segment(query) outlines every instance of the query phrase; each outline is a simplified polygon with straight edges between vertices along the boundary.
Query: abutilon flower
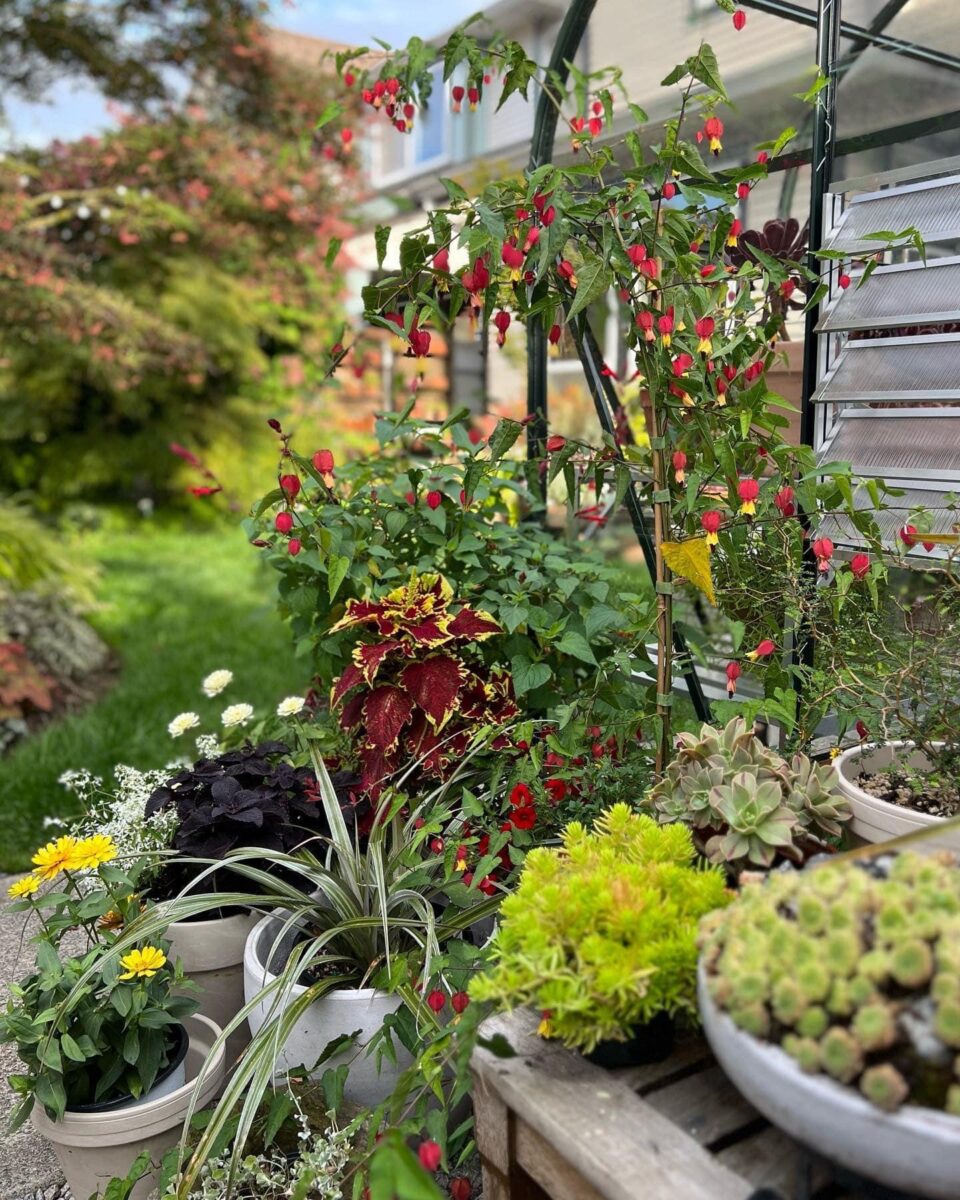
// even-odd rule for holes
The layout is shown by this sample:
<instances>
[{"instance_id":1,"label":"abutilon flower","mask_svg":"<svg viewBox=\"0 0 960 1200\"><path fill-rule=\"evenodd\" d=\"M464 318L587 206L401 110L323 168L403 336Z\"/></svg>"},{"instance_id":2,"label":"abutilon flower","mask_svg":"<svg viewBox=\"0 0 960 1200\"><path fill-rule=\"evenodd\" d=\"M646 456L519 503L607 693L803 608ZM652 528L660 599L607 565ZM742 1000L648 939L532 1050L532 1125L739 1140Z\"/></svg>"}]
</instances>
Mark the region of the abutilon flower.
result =
<instances>
[{"instance_id":1,"label":"abutilon flower","mask_svg":"<svg viewBox=\"0 0 960 1200\"><path fill-rule=\"evenodd\" d=\"M566 439L561 435L552 435L546 439L546 448L547 452L552 453L557 452L563 449L566 443Z\"/></svg>"},{"instance_id":2,"label":"abutilon flower","mask_svg":"<svg viewBox=\"0 0 960 1200\"><path fill-rule=\"evenodd\" d=\"M552 225L556 217L556 210L553 205L549 205L542 210L541 217L541 221L544 227L548 227Z\"/></svg>"},{"instance_id":3,"label":"abutilon flower","mask_svg":"<svg viewBox=\"0 0 960 1200\"><path fill-rule=\"evenodd\" d=\"M767 151L763 150L757 154L756 159L757 163L762 165L767 163L769 160L769 155Z\"/></svg>"},{"instance_id":4,"label":"abutilon flower","mask_svg":"<svg viewBox=\"0 0 960 1200\"><path fill-rule=\"evenodd\" d=\"M735 364L725 364L723 368L723 373L727 382L733 382L737 375L738 370Z\"/></svg>"},{"instance_id":5,"label":"abutilon flower","mask_svg":"<svg viewBox=\"0 0 960 1200\"><path fill-rule=\"evenodd\" d=\"M705 135L709 138L709 149L717 156L722 148L721 140L724 130L723 123L717 116L711 116L705 121L704 130Z\"/></svg>"},{"instance_id":6,"label":"abutilon flower","mask_svg":"<svg viewBox=\"0 0 960 1200\"><path fill-rule=\"evenodd\" d=\"M467 993L463 992L456 992L451 997L451 1005L457 1015L461 1015L469 1005L470 999Z\"/></svg>"},{"instance_id":7,"label":"abutilon flower","mask_svg":"<svg viewBox=\"0 0 960 1200\"><path fill-rule=\"evenodd\" d=\"M773 502L783 516L787 518L791 517L795 514L794 495L794 490L788 484L779 489L774 498Z\"/></svg>"},{"instance_id":8,"label":"abutilon flower","mask_svg":"<svg viewBox=\"0 0 960 1200\"><path fill-rule=\"evenodd\" d=\"M545 194L538 192L533 196L533 204L538 213L542 213L547 202L553 193Z\"/></svg>"},{"instance_id":9,"label":"abutilon flower","mask_svg":"<svg viewBox=\"0 0 960 1200\"><path fill-rule=\"evenodd\" d=\"M750 191L750 185L746 182L741 182L737 188L737 193L738 199L743 200L749 197Z\"/></svg>"},{"instance_id":10,"label":"abutilon flower","mask_svg":"<svg viewBox=\"0 0 960 1200\"><path fill-rule=\"evenodd\" d=\"M416 110L414 104L408 102L404 104L402 111L405 118L410 124L411 129Z\"/></svg>"},{"instance_id":11,"label":"abutilon flower","mask_svg":"<svg viewBox=\"0 0 960 1200\"><path fill-rule=\"evenodd\" d=\"M708 546L713 546L718 544L718 531L721 526L723 520L723 516L721 512L717 510L708 510L701 515L700 523L706 535L706 542Z\"/></svg>"},{"instance_id":12,"label":"abutilon flower","mask_svg":"<svg viewBox=\"0 0 960 1200\"><path fill-rule=\"evenodd\" d=\"M677 190L676 185L671 181L666 181L662 188L662 198L668 201L675 197Z\"/></svg>"},{"instance_id":13,"label":"abutilon flower","mask_svg":"<svg viewBox=\"0 0 960 1200\"><path fill-rule=\"evenodd\" d=\"M418 1148L418 1157L421 1164L425 1170L435 1173L438 1169L442 1160L442 1152L438 1143L432 1140L422 1142Z\"/></svg>"},{"instance_id":14,"label":"abutilon flower","mask_svg":"<svg viewBox=\"0 0 960 1200\"><path fill-rule=\"evenodd\" d=\"M443 497L441 491L433 490L427 493L426 500L428 506L431 510L435 510L441 506Z\"/></svg>"},{"instance_id":15,"label":"abutilon flower","mask_svg":"<svg viewBox=\"0 0 960 1200\"><path fill-rule=\"evenodd\" d=\"M661 337L663 346L668 348L671 344L674 325L673 306L666 313L660 316L657 320L657 330Z\"/></svg>"},{"instance_id":16,"label":"abutilon flower","mask_svg":"<svg viewBox=\"0 0 960 1200\"><path fill-rule=\"evenodd\" d=\"M906 524L898 531L898 536L907 548L912 548L916 543L915 535L917 532L916 526L910 524Z\"/></svg>"},{"instance_id":17,"label":"abutilon flower","mask_svg":"<svg viewBox=\"0 0 960 1200\"><path fill-rule=\"evenodd\" d=\"M431 335L429 331L418 328L415 322L409 333L408 339L411 351L413 356L419 359L428 356L431 344Z\"/></svg>"},{"instance_id":18,"label":"abutilon flower","mask_svg":"<svg viewBox=\"0 0 960 1200\"><path fill-rule=\"evenodd\" d=\"M627 250L627 254L631 262L635 267L639 268L641 264L647 257L647 250L644 244L631 245Z\"/></svg>"},{"instance_id":19,"label":"abutilon flower","mask_svg":"<svg viewBox=\"0 0 960 1200\"><path fill-rule=\"evenodd\" d=\"M548 339L551 344L555 345L560 341L562 334L562 329L560 325L555 322L551 327L548 334Z\"/></svg>"},{"instance_id":20,"label":"abutilon flower","mask_svg":"<svg viewBox=\"0 0 960 1200\"><path fill-rule=\"evenodd\" d=\"M659 274L659 261L655 258L646 258L640 265L640 272L646 278L653 280L657 278Z\"/></svg>"},{"instance_id":21,"label":"abutilon flower","mask_svg":"<svg viewBox=\"0 0 960 1200\"><path fill-rule=\"evenodd\" d=\"M727 234L726 243L727 247L733 247L737 245L738 239L743 229L742 223L739 218L735 218Z\"/></svg>"},{"instance_id":22,"label":"abutilon flower","mask_svg":"<svg viewBox=\"0 0 960 1200\"><path fill-rule=\"evenodd\" d=\"M851 571L856 579L861 580L869 573L871 564L869 556L864 553L859 553L854 555L850 562Z\"/></svg>"},{"instance_id":23,"label":"abutilon flower","mask_svg":"<svg viewBox=\"0 0 960 1200\"><path fill-rule=\"evenodd\" d=\"M557 268L557 274L568 283L572 289L576 289L578 282L572 263L568 260L562 259Z\"/></svg>"},{"instance_id":24,"label":"abutilon flower","mask_svg":"<svg viewBox=\"0 0 960 1200\"><path fill-rule=\"evenodd\" d=\"M390 77L385 84L385 90L391 97L395 97L398 93L400 88L400 81L395 77Z\"/></svg>"},{"instance_id":25,"label":"abutilon flower","mask_svg":"<svg viewBox=\"0 0 960 1200\"><path fill-rule=\"evenodd\" d=\"M752 661L767 657L776 651L776 643L770 639L762 639L754 650L749 652L746 657Z\"/></svg>"},{"instance_id":26,"label":"abutilon flower","mask_svg":"<svg viewBox=\"0 0 960 1200\"><path fill-rule=\"evenodd\" d=\"M274 524L277 531L283 534L289 533L292 528L294 523L294 519L291 513L287 512L281 512L276 515Z\"/></svg>"},{"instance_id":27,"label":"abutilon flower","mask_svg":"<svg viewBox=\"0 0 960 1200\"><path fill-rule=\"evenodd\" d=\"M340 130L340 135L344 150L349 151L354 136L352 129L345 127Z\"/></svg>"},{"instance_id":28,"label":"abutilon flower","mask_svg":"<svg viewBox=\"0 0 960 1200\"><path fill-rule=\"evenodd\" d=\"M675 378L680 378L693 366L694 362L692 356L686 353L682 353L671 361L671 369Z\"/></svg>"},{"instance_id":29,"label":"abutilon flower","mask_svg":"<svg viewBox=\"0 0 960 1200\"><path fill-rule=\"evenodd\" d=\"M352 87L355 81L355 76L352 72L348 71L344 73L343 78L344 85L348 88Z\"/></svg>"},{"instance_id":30,"label":"abutilon flower","mask_svg":"<svg viewBox=\"0 0 960 1200\"><path fill-rule=\"evenodd\" d=\"M433 1012L438 1013L445 1007L446 1001L446 995L441 991L434 989L427 995L427 1003Z\"/></svg>"},{"instance_id":31,"label":"abutilon flower","mask_svg":"<svg viewBox=\"0 0 960 1200\"><path fill-rule=\"evenodd\" d=\"M528 254L538 242L540 237L540 229L533 225L527 232L523 248L524 255Z\"/></svg>"},{"instance_id":32,"label":"abutilon flower","mask_svg":"<svg viewBox=\"0 0 960 1200\"><path fill-rule=\"evenodd\" d=\"M712 353L712 343L711 339L715 329L715 320L710 317L701 317L695 324L695 332L700 340L698 346L698 352L706 354Z\"/></svg>"},{"instance_id":33,"label":"abutilon flower","mask_svg":"<svg viewBox=\"0 0 960 1200\"><path fill-rule=\"evenodd\" d=\"M654 315L652 310L644 309L637 313L635 320L636 327L644 332L644 341L651 342L655 340L655 336L653 331L654 321Z\"/></svg>"},{"instance_id":34,"label":"abutilon flower","mask_svg":"<svg viewBox=\"0 0 960 1200\"><path fill-rule=\"evenodd\" d=\"M465 96L465 88L460 85L456 85L451 89L452 107L453 113L460 113L462 108L462 103Z\"/></svg>"},{"instance_id":35,"label":"abutilon flower","mask_svg":"<svg viewBox=\"0 0 960 1200\"><path fill-rule=\"evenodd\" d=\"M502 248L501 255L504 265L509 268L511 281L518 282L521 278L522 273L521 269L524 263L524 253L515 245L507 241Z\"/></svg>"},{"instance_id":36,"label":"abutilon flower","mask_svg":"<svg viewBox=\"0 0 960 1200\"><path fill-rule=\"evenodd\" d=\"M861 740L865 740L869 735L869 730L865 723L859 719L855 723L855 729Z\"/></svg>"},{"instance_id":37,"label":"abutilon flower","mask_svg":"<svg viewBox=\"0 0 960 1200\"><path fill-rule=\"evenodd\" d=\"M728 696L732 697L736 692L736 681L741 676L742 672L738 663L734 661L729 661L725 669L725 673L727 678L727 688Z\"/></svg>"},{"instance_id":38,"label":"abutilon flower","mask_svg":"<svg viewBox=\"0 0 960 1200\"><path fill-rule=\"evenodd\" d=\"M700 268L699 275L704 279L708 279L716 272L717 268L715 264L706 264Z\"/></svg>"},{"instance_id":39,"label":"abutilon flower","mask_svg":"<svg viewBox=\"0 0 960 1200\"><path fill-rule=\"evenodd\" d=\"M725 395L727 390L727 384L724 379L718 377L716 383L717 399L718 405L722 407L726 405Z\"/></svg>"},{"instance_id":40,"label":"abutilon flower","mask_svg":"<svg viewBox=\"0 0 960 1200\"><path fill-rule=\"evenodd\" d=\"M851 278L848 273L842 272L838 278L838 285L842 290L846 290L851 285Z\"/></svg>"},{"instance_id":41,"label":"abutilon flower","mask_svg":"<svg viewBox=\"0 0 960 1200\"><path fill-rule=\"evenodd\" d=\"M588 121L588 128L591 135L595 137L601 133L603 123L601 117L595 116Z\"/></svg>"},{"instance_id":42,"label":"abutilon flower","mask_svg":"<svg viewBox=\"0 0 960 1200\"><path fill-rule=\"evenodd\" d=\"M813 551L817 559L818 567L818 571L823 572L827 572L830 568L830 560L834 552L834 545L830 539L826 537L822 537L814 540L812 544Z\"/></svg>"},{"instance_id":43,"label":"abutilon flower","mask_svg":"<svg viewBox=\"0 0 960 1200\"><path fill-rule=\"evenodd\" d=\"M289 540L287 548L290 555L296 557L301 552L302 546L301 539L293 538Z\"/></svg>"},{"instance_id":44,"label":"abutilon flower","mask_svg":"<svg viewBox=\"0 0 960 1200\"><path fill-rule=\"evenodd\" d=\"M317 471L324 475L332 474L335 464L334 456L330 450L325 449L315 452L312 459L313 464Z\"/></svg>"},{"instance_id":45,"label":"abutilon flower","mask_svg":"<svg viewBox=\"0 0 960 1200\"><path fill-rule=\"evenodd\" d=\"M733 13L732 20L735 29L739 31L743 29L746 23L746 14L743 10L738 9Z\"/></svg>"},{"instance_id":46,"label":"abutilon flower","mask_svg":"<svg viewBox=\"0 0 960 1200\"><path fill-rule=\"evenodd\" d=\"M676 483L682 486L685 482L685 468L687 464L687 455L681 450L676 450L672 456L672 464L674 469L675 479Z\"/></svg>"},{"instance_id":47,"label":"abutilon flower","mask_svg":"<svg viewBox=\"0 0 960 1200\"><path fill-rule=\"evenodd\" d=\"M742 515L753 516L756 511L756 503L759 493L759 484L753 477L739 480L737 492L741 503L739 511Z\"/></svg>"},{"instance_id":48,"label":"abutilon flower","mask_svg":"<svg viewBox=\"0 0 960 1200\"><path fill-rule=\"evenodd\" d=\"M293 474L285 474L280 477L279 482L280 488L292 499L296 497L300 490L301 484L297 475Z\"/></svg>"},{"instance_id":49,"label":"abutilon flower","mask_svg":"<svg viewBox=\"0 0 960 1200\"><path fill-rule=\"evenodd\" d=\"M508 329L511 323L511 316L509 312L500 309L493 317L493 322L497 330L497 344L499 348L504 346Z\"/></svg>"},{"instance_id":50,"label":"abutilon flower","mask_svg":"<svg viewBox=\"0 0 960 1200\"><path fill-rule=\"evenodd\" d=\"M469 108L472 112L476 110L480 100L480 92L478 88L474 86L469 88L467 94Z\"/></svg>"}]
</instances>

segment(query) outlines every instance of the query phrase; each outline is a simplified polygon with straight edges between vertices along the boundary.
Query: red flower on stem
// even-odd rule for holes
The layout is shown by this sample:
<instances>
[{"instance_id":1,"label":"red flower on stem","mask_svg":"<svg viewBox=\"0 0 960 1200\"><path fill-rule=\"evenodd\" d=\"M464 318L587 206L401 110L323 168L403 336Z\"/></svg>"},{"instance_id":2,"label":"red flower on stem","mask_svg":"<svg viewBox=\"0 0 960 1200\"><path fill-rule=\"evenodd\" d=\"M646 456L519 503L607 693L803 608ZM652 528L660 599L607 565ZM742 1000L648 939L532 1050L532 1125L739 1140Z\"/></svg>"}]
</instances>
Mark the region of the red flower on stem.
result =
<instances>
[{"instance_id":1,"label":"red flower on stem","mask_svg":"<svg viewBox=\"0 0 960 1200\"><path fill-rule=\"evenodd\" d=\"M288 542L288 551L291 556L296 557L301 552L302 544L300 540L295 537Z\"/></svg>"},{"instance_id":2,"label":"red flower on stem","mask_svg":"<svg viewBox=\"0 0 960 1200\"><path fill-rule=\"evenodd\" d=\"M545 783L545 788L549 794L551 803L555 804L560 802L566 797L567 791L567 786L564 780L558 779L548 779Z\"/></svg>"},{"instance_id":3,"label":"red flower on stem","mask_svg":"<svg viewBox=\"0 0 960 1200\"><path fill-rule=\"evenodd\" d=\"M755 649L747 654L747 658L753 661L770 656L776 649L776 643L770 639L764 639L760 641Z\"/></svg>"},{"instance_id":4,"label":"red flower on stem","mask_svg":"<svg viewBox=\"0 0 960 1200\"><path fill-rule=\"evenodd\" d=\"M687 456L682 450L678 450L673 453L672 459L672 463L674 470L675 480L679 486L685 484L685 469L687 465Z\"/></svg>"},{"instance_id":5,"label":"red flower on stem","mask_svg":"<svg viewBox=\"0 0 960 1200\"><path fill-rule=\"evenodd\" d=\"M529 786L525 783L520 783L516 784L510 793L509 800L510 804L515 807L530 807L533 803L533 797Z\"/></svg>"},{"instance_id":6,"label":"red flower on stem","mask_svg":"<svg viewBox=\"0 0 960 1200\"><path fill-rule=\"evenodd\" d=\"M850 562L851 571L856 579L861 580L866 577L870 570L871 562L869 556L864 553L859 553L854 555Z\"/></svg>"},{"instance_id":7,"label":"red flower on stem","mask_svg":"<svg viewBox=\"0 0 960 1200\"><path fill-rule=\"evenodd\" d=\"M285 474L280 477L279 482L280 487L286 494L291 499L295 498L301 489L301 484L298 476L291 474Z\"/></svg>"},{"instance_id":8,"label":"red flower on stem","mask_svg":"<svg viewBox=\"0 0 960 1200\"><path fill-rule=\"evenodd\" d=\"M511 323L511 316L509 312L501 310L494 315L493 322L497 330L497 345L502 348L505 344L507 332Z\"/></svg>"},{"instance_id":9,"label":"red flower on stem","mask_svg":"<svg viewBox=\"0 0 960 1200\"><path fill-rule=\"evenodd\" d=\"M718 544L718 531L722 524L723 516L721 512L717 510L708 510L701 515L701 526L706 534L706 541L709 546L713 546Z\"/></svg>"},{"instance_id":10,"label":"red flower on stem","mask_svg":"<svg viewBox=\"0 0 960 1200\"><path fill-rule=\"evenodd\" d=\"M823 572L827 572L830 568L830 561L834 552L835 547L831 540L825 536L814 540L812 544L813 551L817 559L818 571Z\"/></svg>"},{"instance_id":11,"label":"red flower on stem","mask_svg":"<svg viewBox=\"0 0 960 1200\"><path fill-rule=\"evenodd\" d=\"M455 1013L459 1015L465 1011L471 1001L466 992L456 992L451 997L451 1005Z\"/></svg>"},{"instance_id":12,"label":"red flower on stem","mask_svg":"<svg viewBox=\"0 0 960 1200\"><path fill-rule=\"evenodd\" d=\"M520 830L530 830L534 828L537 819L535 810L531 807L519 807L514 810L510 817L511 824L516 828Z\"/></svg>"},{"instance_id":13,"label":"red flower on stem","mask_svg":"<svg viewBox=\"0 0 960 1200\"><path fill-rule=\"evenodd\" d=\"M442 1153L441 1148L437 1142L430 1140L420 1142L418 1149L418 1157L421 1164L425 1170L432 1172L436 1172L440 1165L442 1158Z\"/></svg>"},{"instance_id":14,"label":"red flower on stem","mask_svg":"<svg viewBox=\"0 0 960 1200\"><path fill-rule=\"evenodd\" d=\"M779 489L774 498L774 504L784 517L788 518L793 516L796 510L793 502L794 498L794 490L788 484Z\"/></svg>"},{"instance_id":15,"label":"red flower on stem","mask_svg":"<svg viewBox=\"0 0 960 1200\"><path fill-rule=\"evenodd\" d=\"M745 11L738 9L733 13L732 20L735 29L738 31L742 30L745 26L747 17Z\"/></svg>"},{"instance_id":16,"label":"red flower on stem","mask_svg":"<svg viewBox=\"0 0 960 1200\"><path fill-rule=\"evenodd\" d=\"M753 516L756 511L756 501L759 495L759 482L751 477L739 480L737 491L741 502L739 511L742 515Z\"/></svg>"},{"instance_id":17,"label":"red flower on stem","mask_svg":"<svg viewBox=\"0 0 960 1200\"><path fill-rule=\"evenodd\" d=\"M442 991L435 989L427 995L427 1003L433 1012L438 1013L443 1009L446 1003L446 996Z\"/></svg>"},{"instance_id":18,"label":"red flower on stem","mask_svg":"<svg viewBox=\"0 0 960 1200\"><path fill-rule=\"evenodd\" d=\"M734 661L729 661L725 669L727 680L727 689L728 695L732 697L736 691L736 681L742 674L741 669L738 663Z\"/></svg>"},{"instance_id":19,"label":"red flower on stem","mask_svg":"<svg viewBox=\"0 0 960 1200\"><path fill-rule=\"evenodd\" d=\"M427 493L426 501L428 506L431 510L435 510L441 506L443 497L441 492L434 490Z\"/></svg>"},{"instance_id":20,"label":"red flower on stem","mask_svg":"<svg viewBox=\"0 0 960 1200\"><path fill-rule=\"evenodd\" d=\"M292 528L294 523L294 519L291 513L285 511L277 514L274 524L277 531L283 534L289 533Z\"/></svg>"},{"instance_id":21,"label":"red flower on stem","mask_svg":"<svg viewBox=\"0 0 960 1200\"><path fill-rule=\"evenodd\" d=\"M546 442L546 448L547 452L552 453L557 452L563 449L566 443L566 439L561 435L551 435Z\"/></svg>"}]
</instances>

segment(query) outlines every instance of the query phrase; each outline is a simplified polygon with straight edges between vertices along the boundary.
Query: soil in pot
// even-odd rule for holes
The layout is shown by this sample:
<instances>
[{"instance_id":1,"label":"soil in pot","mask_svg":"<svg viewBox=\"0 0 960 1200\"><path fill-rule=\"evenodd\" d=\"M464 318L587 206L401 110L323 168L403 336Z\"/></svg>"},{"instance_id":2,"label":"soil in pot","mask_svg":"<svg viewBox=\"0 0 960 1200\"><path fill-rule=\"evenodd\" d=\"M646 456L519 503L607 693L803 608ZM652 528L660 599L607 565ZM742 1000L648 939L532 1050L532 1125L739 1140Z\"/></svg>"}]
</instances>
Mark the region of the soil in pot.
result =
<instances>
[{"instance_id":1,"label":"soil in pot","mask_svg":"<svg viewBox=\"0 0 960 1200\"><path fill-rule=\"evenodd\" d=\"M661 1012L644 1024L634 1027L630 1037L624 1041L610 1039L601 1041L593 1050L584 1056L593 1064L609 1069L631 1067L665 1060L673 1050L675 1034L675 1022L667 1013Z\"/></svg>"},{"instance_id":2,"label":"soil in pot","mask_svg":"<svg viewBox=\"0 0 960 1200\"><path fill-rule=\"evenodd\" d=\"M896 806L934 817L949 818L957 815L960 810L960 782L950 779L944 779L916 770L893 766L876 773L863 772L856 777L856 784L871 796Z\"/></svg>"}]
</instances>

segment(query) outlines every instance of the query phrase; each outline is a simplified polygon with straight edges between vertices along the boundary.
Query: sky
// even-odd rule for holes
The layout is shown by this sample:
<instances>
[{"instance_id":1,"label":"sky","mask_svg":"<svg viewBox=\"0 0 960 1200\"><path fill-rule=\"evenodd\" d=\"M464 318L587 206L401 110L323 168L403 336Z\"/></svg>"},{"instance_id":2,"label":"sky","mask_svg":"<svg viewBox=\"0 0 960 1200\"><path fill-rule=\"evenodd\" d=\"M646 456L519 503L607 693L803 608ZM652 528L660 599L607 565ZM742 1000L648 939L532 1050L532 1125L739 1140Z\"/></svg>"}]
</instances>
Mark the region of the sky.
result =
<instances>
[{"instance_id":1,"label":"sky","mask_svg":"<svg viewBox=\"0 0 960 1200\"><path fill-rule=\"evenodd\" d=\"M430 37L448 28L483 7L483 0L376 0L272 0L271 22L289 30L351 44L367 44L374 35L393 44L404 44L411 35ZM0 127L0 144L15 142L42 145L54 138L71 140L89 133L96 133L112 123L101 97L93 90L66 80L52 88L45 104L28 104L12 99L4 101L7 128Z\"/></svg>"}]
</instances>

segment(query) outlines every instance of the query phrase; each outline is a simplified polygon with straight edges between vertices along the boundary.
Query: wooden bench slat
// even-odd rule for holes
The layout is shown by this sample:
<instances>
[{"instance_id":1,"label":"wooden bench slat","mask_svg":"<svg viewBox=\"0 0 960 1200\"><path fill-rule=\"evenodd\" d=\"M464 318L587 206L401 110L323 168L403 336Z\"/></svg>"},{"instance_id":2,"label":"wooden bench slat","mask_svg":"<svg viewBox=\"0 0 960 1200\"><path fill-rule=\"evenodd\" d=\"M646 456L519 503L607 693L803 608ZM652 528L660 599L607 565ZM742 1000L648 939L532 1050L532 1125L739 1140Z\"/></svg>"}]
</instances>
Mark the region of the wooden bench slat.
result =
<instances>
[{"instance_id":1,"label":"wooden bench slat","mask_svg":"<svg viewBox=\"0 0 960 1200\"><path fill-rule=\"evenodd\" d=\"M760 1115L738 1092L719 1066L713 1065L686 1078L650 1093L645 1101L677 1125L682 1130L703 1146L709 1146L758 1120Z\"/></svg>"},{"instance_id":2,"label":"wooden bench slat","mask_svg":"<svg viewBox=\"0 0 960 1200\"><path fill-rule=\"evenodd\" d=\"M522 1142L528 1157L521 1165L534 1179L541 1180L550 1168L531 1159L537 1149L550 1160L562 1160L604 1200L687 1200L746 1200L753 1188L695 1143L669 1118L638 1097L619 1079L555 1044L535 1037L536 1015L522 1011L489 1019L482 1030L487 1038L500 1033L516 1052L516 1057L500 1058L481 1048L474 1054L473 1065L478 1095L491 1092L514 1113L513 1142L515 1153ZM524 1138L523 1124L540 1138Z\"/></svg>"}]
</instances>

